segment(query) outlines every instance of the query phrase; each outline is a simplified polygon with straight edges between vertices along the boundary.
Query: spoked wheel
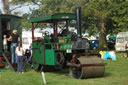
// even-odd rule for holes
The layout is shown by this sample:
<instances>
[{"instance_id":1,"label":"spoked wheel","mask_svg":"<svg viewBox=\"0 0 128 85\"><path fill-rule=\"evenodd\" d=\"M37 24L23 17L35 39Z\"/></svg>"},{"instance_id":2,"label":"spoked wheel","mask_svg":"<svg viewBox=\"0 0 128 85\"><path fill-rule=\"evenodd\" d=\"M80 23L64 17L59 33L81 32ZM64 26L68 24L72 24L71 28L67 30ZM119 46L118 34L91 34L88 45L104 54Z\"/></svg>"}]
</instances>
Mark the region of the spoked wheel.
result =
<instances>
[{"instance_id":1,"label":"spoked wheel","mask_svg":"<svg viewBox=\"0 0 128 85\"><path fill-rule=\"evenodd\" d=\"M71 67L70 70L72 77L77 79L81 78L82 70L82 68L80 67ZM80 61L78 60L77 59L76 64L80 64Z\"/></svg>"},{"instance_id":2,"label":"spoked wheel","mask_svg":"<svg viewBox=\"0 0 128 85\"><path fill-rule=\"evenodd\" d=\"M64 56L62 52L57 52L56 55L56 59L55 57L56 64L55 68L58 69L62 69L62 68L64 64L64 60L65 60Z\"/></svg>"}]
</instances>

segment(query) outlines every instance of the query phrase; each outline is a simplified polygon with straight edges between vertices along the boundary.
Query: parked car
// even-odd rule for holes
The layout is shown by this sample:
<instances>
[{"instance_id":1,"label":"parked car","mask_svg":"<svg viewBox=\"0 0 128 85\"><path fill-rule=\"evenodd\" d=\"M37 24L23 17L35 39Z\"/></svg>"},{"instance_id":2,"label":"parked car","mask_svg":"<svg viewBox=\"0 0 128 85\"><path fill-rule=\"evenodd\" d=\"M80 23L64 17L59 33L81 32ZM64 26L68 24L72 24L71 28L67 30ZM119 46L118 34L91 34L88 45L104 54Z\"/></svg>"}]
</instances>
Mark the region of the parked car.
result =
<instances>
[{"instance_id":1,"label":"parked car","mask_svg":"<svg viewBox=\"0 0 128 85\"><path fill-rule=\"evenodd\" d=\"M98 48L99 44L99 40L90 40L90 49L93 50Z\"/></svg>"}]
</instances>

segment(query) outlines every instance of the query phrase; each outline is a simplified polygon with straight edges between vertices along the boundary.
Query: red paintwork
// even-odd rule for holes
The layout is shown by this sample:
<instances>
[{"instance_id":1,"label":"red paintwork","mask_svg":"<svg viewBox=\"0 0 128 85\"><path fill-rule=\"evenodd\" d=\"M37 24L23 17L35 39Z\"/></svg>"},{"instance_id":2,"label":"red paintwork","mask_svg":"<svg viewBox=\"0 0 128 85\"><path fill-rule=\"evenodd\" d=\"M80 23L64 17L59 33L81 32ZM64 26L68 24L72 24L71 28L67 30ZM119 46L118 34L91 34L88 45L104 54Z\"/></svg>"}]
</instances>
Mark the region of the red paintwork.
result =
<instances>
[{"instance_id":1,"label":"red paintwork","mask_svg":"<svg viewBox=\"0 0 128 85\"><path fill-rule=\"evenodd\" d=\"M0 56L0 60L4 59L4 57ZM11 59L11 56L7 56L8 59Z\"/></svg>"}]
</instances>

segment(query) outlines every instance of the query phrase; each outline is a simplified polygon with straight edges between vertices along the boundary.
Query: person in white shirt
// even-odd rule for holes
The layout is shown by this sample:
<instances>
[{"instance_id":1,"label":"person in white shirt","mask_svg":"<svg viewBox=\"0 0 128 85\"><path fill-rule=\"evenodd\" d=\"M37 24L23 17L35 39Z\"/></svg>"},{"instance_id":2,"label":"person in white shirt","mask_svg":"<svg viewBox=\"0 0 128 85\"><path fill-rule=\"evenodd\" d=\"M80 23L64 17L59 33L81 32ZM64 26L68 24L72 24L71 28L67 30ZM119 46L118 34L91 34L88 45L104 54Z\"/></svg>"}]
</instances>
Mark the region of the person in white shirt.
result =
<instances>
[{"instance_id":1,"label":"person in white shirt","mask_svg":"<svg viewBox=\"0 0 128 85\"><path fill-rule=\"evenodd\" d=\"M22 72L23 64L23 60L24 56L23 58L24 54L24 51L19 42L17 49L16 47L16 51L15 51L17 55L17 59L18 67L18 72L20 73L24 73Z\"/></svg>"},{"instance_id":2,"label":"person in white shirt","mask_svg":"<svg viewBox=\"0 0 128 85\"><path fill-rule=\"evenodd\" d=\"M2 36L4 37L3 42L3 47L4 51L7 51L8 47L7 49L7 42L6 35Z\"/></svg>"}]
</instances>

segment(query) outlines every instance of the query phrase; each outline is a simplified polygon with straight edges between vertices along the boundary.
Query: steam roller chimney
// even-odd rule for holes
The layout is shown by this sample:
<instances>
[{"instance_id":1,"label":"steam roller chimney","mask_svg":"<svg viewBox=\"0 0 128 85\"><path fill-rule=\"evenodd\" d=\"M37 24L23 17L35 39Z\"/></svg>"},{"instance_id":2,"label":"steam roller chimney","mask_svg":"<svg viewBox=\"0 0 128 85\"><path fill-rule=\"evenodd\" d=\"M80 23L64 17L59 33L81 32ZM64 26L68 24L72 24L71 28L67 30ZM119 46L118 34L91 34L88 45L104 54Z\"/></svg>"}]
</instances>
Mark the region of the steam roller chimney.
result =
<instances>
[{"instance_id":1,"label":"steam roller chimney","mask_svg":"<svg viewBox=\"0 0 128 85\"><path fill-rule=\"evenodd\" d=\"M77 27L77 31L78 37L82 37L81 30L81 7L76 7L76 11L75 9L76 13L76 19Z\"/></svg>"}]
</instances>

